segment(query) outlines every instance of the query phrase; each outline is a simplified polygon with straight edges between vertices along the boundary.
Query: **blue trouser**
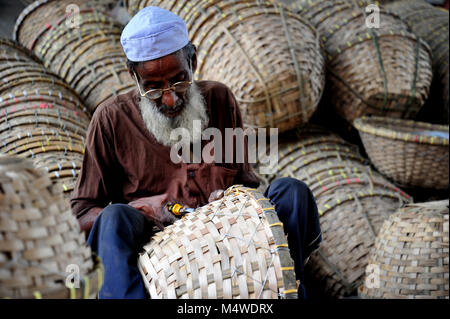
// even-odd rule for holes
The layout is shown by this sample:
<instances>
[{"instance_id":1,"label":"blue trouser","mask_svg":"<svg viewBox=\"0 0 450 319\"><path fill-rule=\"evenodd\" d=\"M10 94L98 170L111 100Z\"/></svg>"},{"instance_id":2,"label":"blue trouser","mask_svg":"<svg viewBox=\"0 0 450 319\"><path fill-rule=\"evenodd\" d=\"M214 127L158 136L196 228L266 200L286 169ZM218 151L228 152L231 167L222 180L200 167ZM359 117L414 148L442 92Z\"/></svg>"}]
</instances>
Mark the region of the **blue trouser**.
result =
<instances>
[{"instance_id":1,"label":"blue trouser","mask_svg":"<svg viewBox=\"0 0 450 319\"><path fill-rule=\"evenodd\" d=\"M147 298L146 290L137 266L138 253L150 238L154 224L136 209L124 204L113 204L104 209L95 222L89 235L88 242L91 247L101 258L105 268L104 284L99 294L99 298L125 298L130 299ZM275 207L280 220L284 225L284 229L287 234L291 255L294 261L297 277L302 283L304 280L304 273L303 262L318 246L321 241L321 235L317 208L312 193L304 183L291 178L283 178L273 182L266 190L265 196L270 198ZM299 289L299 298L305 298L304 286L302 284Z\"/></svg>"}]
</instances>

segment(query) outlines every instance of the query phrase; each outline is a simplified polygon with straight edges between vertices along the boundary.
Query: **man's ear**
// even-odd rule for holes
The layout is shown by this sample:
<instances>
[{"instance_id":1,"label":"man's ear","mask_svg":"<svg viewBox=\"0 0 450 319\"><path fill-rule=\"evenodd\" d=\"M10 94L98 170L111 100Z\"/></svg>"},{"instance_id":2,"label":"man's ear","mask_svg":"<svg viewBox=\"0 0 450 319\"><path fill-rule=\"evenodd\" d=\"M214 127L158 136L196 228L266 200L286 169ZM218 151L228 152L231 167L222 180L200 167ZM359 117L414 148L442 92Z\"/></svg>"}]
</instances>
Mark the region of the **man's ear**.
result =
<instances>
[{"instance_id":1,"label":"man's ear","mask_svg":"<svg viewBox=\"0 0 450 319\"><path fill-rule=\"evenodd\" d=\"M136 63L133 64L127 63L127 66L128 72L130 75L133 81L135 81L137 77L138 82L140 81L140 77L138 71L135 69L138 68L140 66L140 62ZM136 73L136 77L135 75Z\"/></svg>"}]
</instances>

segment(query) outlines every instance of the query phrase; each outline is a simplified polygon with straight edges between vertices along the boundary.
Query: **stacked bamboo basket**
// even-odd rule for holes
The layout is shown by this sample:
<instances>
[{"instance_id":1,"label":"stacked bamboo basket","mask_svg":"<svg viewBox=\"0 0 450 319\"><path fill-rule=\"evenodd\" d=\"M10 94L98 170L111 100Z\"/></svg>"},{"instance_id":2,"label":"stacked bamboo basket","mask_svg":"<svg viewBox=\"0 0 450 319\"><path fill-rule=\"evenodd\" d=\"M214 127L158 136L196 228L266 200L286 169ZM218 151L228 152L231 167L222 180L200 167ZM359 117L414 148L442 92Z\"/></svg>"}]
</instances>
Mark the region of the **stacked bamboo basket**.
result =
<instances>
[{"instance_id":1,"label":"stacked bamboo basket","mask_svg":"<svg viewBox=\"0 0 450 319\"><path fill-rule=\"evenodd\" d=\"M0 152L11 155L31 158L36 166L45 170L53 181L59 190L63 190L68 198L73 189L83 160L85 135L90 121L90 116L77 93L73 90L60 78L47 70L32 53L20 45L9 40L0 40L0 76L3 81L0 85L0 137L1 141Z\"/></svg>"},{"instance_id":2,"label":"stacked bamboo basket","mask_svg":"<svg viewBox=\"0 0 450 319\"><path fill-rule=\"evenodd\" d=\"M384 222L381 230L376 240L375 247L369 258L370 268L367 269L367 284L361 287L359 291L362 298L417 299L449 299L449 200L407 205L391 216Z\"/></svg>"},{"instance_id":3,"label":"stacked bamboo basket","mask_svg":"<svg viewBox=\"0 0 450 319\"><path fill-rule=\"evenodd\" d=\"M434 75L429 98L424 106L414 119L415 121L377 117L371 119L363 117L356 120L353 124L359 131L367 153L377 169L397 184L407 188L434 189L440 190L448 188L449 144L448 130L449 116L449 85L448 81L449 73L448 67L449 51L448 43L449 31L449 18L448 11L441 10L421 0L412 0L410 1L381 1L382 5L393 2L383 8L398 15L411 29L418 36L425 40L432 50L432 67ZM363 8L372 2L364 0L346 0ZM438 125L429 123L441 123L446 125Z\"/></svg>"},{"instance_id":4,"label":"stacked bamboo basket","mask_svg":"<svg viewBox=\"0 0 450 319\"><path fill-rule=\"evenodd\" d=\"M91 250L85 243L84 234L80 232L78 223L62 194L53 188L50 179L35 168L29 160L14 156L0 155L0 298L43 298L56 299L95 298L102 285L103 273L101 262L91 254ZM73 286L68 288L67 283L73 279Z\"/></svg>"},{"instance_id":5,"label":"stacked bamboo basket","mask_svg":"<svg viewBox=\"0 0 450 319\"><path fill-rule=\"evenodd\" d=\"M431 105L427 106L429 115L424 114L424 118L434 123L449 124L449 15L448 11L439 9L429 4L422 0L410 0L406 1L401 1L390 4L386 8L393 11L408 23L416 34L426 40L433 52L433 60L434 80L433 80Z\"/></svg>"},{"instance_id":6,"label":"stacked bamboo basket","mask_svg":"<svg viewBox=\"0 0 450 319\"><path fill-rule=\"evenodd\" d=\"M384 10L380 11L380 28L367 28L366 23L366 13L354 3L348 0L329 1L325 0L299 0L290 7L302 16L311 21L320 33L327 56L328 79L332 103L334 110L350 123L358 117L370 114L400 118L414 118L421 109L428 97L432 78L431 57L431 51L428 44L414 34L403 20L393 13Z\"/></svg>"},{"instance_id":7,"label":"stacked bamboo basket","mask_svg":"<svg viewBox=\"0 0 450 319\"><path fill-rule=\"evenodd\" d=\"M417 116L417 120L440 124L449 124L449 67L448 63L449 59L449 14L447 10L440 9L430 4L423 0L406 0L399 1L386 0L384 1L378 1L383 8L400 16L404 22L408 24L415 34L425 40L429 45L432 51L433 80L429 99L422 110ZM360 8L365 8L373 3L368 0L347 0L357 4Z\"/></svg>"},{"instance_id":8,"label":"stacked bamboo basket","mask_svg":"<svg viewBox=\"0 0 450 319\"><path fill-rule=\"evenodd\" d=\"M45 66L64 79L83 99L90 112L94 112L97 106L110 97L123 93L134 87L134 83L128 73L125 56L120 41L122 26L114 21L104 12L105 6L109 1L95 0L86 1L80 0L37 0L24 10L16 21L13 38L32 51L43 61ZM66 9L68 5L77 5L79 9L79 24L73 23L67 23Z\"/></svg>"},{"instance_id":9,"label":"stacked bamboo basket","mask_svg":"<svg viewBox=\"0 0 450 319\"><path fill-rule=\"evenodd\" d=\"M319 127L310 127L301 131L280 143L279 151L278 173L268 178L269 182L278 177L293 177L306 183L313 193L319 210L323 241L318 252L312 255L306 270L314 277L316 287L329 297L340 298L355 295L359 286L363 283L367 258L375 242L376 237L384 220L401 207L412 200L410 196L371 169L366 160L359 154L358 147L347 142L333 133Z\"/></svg>"},{"instance_id":10,"label":"stacked bamboo basket","mask_svg":"<svg viewBox=\"0 0 450 319\"><path fill-rule=\"evenodd\" d=\"M354 125L358 129L366 151L374 166L383 174L393 180L396 184L406 188L416 188L447 189L449 185L449 127L445 126L408 120L392 119L379 117L363 118L355 120Z\"/></svg>"},{"instance_id":11,"label":"stacked bamboo basket","mask_svg":"<svg viewBox=\"0 0 450 319\"><path fill-rule=\"evenodd\" d=\"M307 21L274 3L257 1L207 1L131 0L127 1L129 10L132 15L144 7L154 5L170 10L186 21L190 34L190 39L198 47L198 58L197 79L217 80L229 86L238 100L246 127L277 127L282 132L307 123L316 109L323 92L325 81L325 64L319 41L318 33Z\"/></svg>"}]
</instances>

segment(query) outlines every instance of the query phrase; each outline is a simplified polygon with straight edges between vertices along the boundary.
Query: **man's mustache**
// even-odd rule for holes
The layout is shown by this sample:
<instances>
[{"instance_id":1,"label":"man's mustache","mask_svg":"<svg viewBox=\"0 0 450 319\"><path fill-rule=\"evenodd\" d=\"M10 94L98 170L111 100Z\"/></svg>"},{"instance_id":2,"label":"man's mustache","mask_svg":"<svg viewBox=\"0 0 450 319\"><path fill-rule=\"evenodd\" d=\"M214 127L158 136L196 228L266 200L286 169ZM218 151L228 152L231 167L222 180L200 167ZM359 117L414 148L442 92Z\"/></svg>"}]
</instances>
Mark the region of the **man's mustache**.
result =
<instances>
[{"instance_id":1,"label":"man's mustache","mask_svg":"<svg viewBox=\"0 0 450 319\"><path fill-rule=\"evenodd\" d=\"M164 112L173 113L181 110L184 106L184 101L180 100L178 100L175 105L176 106L171 107L163 104L158 105L157 108L160 112Z\"/></svg>"}]
</instances>

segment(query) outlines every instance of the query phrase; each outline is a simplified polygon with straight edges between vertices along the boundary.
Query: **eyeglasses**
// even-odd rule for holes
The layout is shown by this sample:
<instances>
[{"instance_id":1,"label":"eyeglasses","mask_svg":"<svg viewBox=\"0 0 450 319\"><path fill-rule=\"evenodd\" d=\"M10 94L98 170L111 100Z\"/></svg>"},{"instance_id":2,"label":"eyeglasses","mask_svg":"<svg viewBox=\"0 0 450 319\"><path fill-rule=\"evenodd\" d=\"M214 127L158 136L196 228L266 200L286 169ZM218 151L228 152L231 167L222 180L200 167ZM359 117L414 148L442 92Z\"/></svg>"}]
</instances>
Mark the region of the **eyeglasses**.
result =
<instances>
[{"instance_id":1,"label":"eyeglasses","mask_svg":"<svg viewBox=\"0 0 450 319\"><path fill-rule=\"evenodd\" d=\"M165 89L151 89L143 93L139 84L136 73L134 72L133 71L135 78L136 82L141 96L144 97L144 96L152 100L154 100L158 99L162 96L164 92L169 91L173 91L178 93L182 93L186 92L192 83L192 81L186 81L178 82Z\"/></svg>"}]
</instances>

